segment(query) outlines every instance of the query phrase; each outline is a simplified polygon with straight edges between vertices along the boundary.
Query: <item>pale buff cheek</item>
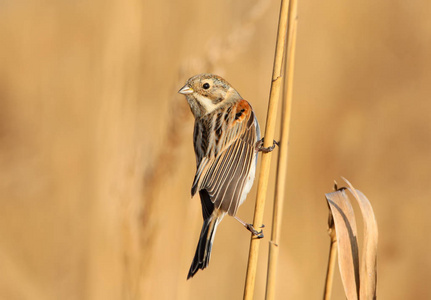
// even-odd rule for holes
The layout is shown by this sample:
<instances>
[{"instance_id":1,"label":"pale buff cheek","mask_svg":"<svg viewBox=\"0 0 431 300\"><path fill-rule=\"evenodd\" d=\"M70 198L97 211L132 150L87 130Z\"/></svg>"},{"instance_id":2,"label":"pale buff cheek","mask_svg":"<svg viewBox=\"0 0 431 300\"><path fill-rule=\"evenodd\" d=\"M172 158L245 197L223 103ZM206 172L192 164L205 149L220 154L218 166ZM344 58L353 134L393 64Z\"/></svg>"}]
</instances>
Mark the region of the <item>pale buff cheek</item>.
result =
<instances>
[{"instance_id":1,"label":"pale buff cheek","mask_svg":"<svg viewBox=\"0 0 431 300\"><path fill-rule=\"evenodd\" d=\"M205 109L207 113L209 113L215 110L218 106L218 105L213 103L212 100L206 97L196 93L195 98L196 96L196 99Z\"/></svg>"}]
</instances>

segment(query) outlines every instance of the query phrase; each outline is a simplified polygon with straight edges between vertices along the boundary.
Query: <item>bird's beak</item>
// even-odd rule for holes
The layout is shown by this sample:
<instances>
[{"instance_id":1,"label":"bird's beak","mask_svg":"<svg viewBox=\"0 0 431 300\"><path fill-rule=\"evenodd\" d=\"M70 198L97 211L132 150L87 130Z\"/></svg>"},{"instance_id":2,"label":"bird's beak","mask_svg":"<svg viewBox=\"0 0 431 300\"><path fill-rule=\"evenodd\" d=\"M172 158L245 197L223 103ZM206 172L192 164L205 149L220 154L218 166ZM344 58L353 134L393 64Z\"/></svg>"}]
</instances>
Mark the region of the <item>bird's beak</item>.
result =
<instances>
[{"instance_id":1,"label":"bird's beak","mask_svg":"<svg viewBox=\"0 0 431 300\"><path fill-rule=\"evenodd\" d=\"M178 93L183 94L185 95L190 94L194 92L194 90L187 85L185 85L185 86L181 88L178 92Z\"/></svg>"}]
</instances>

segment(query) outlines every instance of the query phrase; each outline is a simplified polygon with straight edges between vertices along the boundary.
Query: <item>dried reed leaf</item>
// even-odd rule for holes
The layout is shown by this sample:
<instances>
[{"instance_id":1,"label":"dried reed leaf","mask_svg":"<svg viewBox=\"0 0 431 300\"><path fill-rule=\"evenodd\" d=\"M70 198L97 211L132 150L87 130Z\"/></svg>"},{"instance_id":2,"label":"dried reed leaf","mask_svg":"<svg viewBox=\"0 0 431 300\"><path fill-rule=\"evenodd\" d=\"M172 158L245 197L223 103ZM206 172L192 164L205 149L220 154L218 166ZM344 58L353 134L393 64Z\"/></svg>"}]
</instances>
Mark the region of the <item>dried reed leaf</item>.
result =
<instances>
[{"instance_id":1,"label":"dried reed leaf","mask_svg":"<svg viewBox=\"0 0 431 300\"><path fill-rule=\"evenodd\" d=\"M377 268L377 254L378 232L377 222L371 204L365 195L361 192L353 187L347 179L343 178L349 187L348 189L357 201L362 212L364 227L364 236L362 254L360 265L360 299L376 299Z\"/></svg>"},{"instance_id":2,"label":"dried reed leaf","mask_svg":"<svg viewBox=\"0 0 431 300\"><path fill-rule=\"evenodd\" d=\"M355 216L351 204L345 191L345 189L340 189L336 191L325 195L331 211L335 227L338 249L338 254L339 268L345 292L347 299L358 299L359 291L359 263L358 252L357 233Z\"/></svg>"}]
</instances>

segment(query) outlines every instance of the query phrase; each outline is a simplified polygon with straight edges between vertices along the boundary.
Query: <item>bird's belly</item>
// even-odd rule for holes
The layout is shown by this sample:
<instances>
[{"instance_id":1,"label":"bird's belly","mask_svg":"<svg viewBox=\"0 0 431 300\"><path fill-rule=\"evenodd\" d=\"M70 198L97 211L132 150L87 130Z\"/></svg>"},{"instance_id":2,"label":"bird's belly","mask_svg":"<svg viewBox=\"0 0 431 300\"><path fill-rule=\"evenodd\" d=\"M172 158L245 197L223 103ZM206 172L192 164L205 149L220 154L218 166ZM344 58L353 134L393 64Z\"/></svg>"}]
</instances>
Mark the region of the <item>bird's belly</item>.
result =
<instances>
[{"instance_id":1,"label":"bird's belly","mask_svg":"<svg viewBox=\"0 0 431 300\"><path fill-rule=\"evenodd\" d=\"M245 185L241 196L239 205L241 205L245 200L247 196L253 185L254 179L255 179L256 163L252 163L251 166L249 173L247 177Z\"/></svg>"}]
</instances>

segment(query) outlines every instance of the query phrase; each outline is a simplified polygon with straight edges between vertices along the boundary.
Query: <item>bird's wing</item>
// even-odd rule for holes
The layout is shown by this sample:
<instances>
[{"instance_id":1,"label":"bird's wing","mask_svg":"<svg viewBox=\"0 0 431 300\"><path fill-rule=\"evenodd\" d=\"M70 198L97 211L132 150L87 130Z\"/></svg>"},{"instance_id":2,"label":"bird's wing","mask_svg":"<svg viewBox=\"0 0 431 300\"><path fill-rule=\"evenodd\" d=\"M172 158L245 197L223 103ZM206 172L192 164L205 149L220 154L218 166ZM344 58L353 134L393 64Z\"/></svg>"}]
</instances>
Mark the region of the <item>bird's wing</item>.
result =
<instances>
[{"instance_id":1,"label":"bird's wing","mask_svg":"<svg viewBox=\"0 0 431 300\"><path fill-rule=\"evenodd\" d=\"M197 160L197 169L192 188L192 196L199 190L206 190L211 201L202 201L203 211L204 215L212 212L215 207L229 213L229 215L235 215L237 210L246 181L252 164L255 158L255 144L257 140L255 118L253 111L249 103L245 100L241 100L235 104L227 106L207 116L207 119L198 121L195 127L195 149Z\"/></svg>"}]
</instances>

